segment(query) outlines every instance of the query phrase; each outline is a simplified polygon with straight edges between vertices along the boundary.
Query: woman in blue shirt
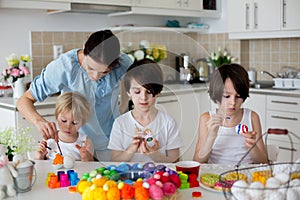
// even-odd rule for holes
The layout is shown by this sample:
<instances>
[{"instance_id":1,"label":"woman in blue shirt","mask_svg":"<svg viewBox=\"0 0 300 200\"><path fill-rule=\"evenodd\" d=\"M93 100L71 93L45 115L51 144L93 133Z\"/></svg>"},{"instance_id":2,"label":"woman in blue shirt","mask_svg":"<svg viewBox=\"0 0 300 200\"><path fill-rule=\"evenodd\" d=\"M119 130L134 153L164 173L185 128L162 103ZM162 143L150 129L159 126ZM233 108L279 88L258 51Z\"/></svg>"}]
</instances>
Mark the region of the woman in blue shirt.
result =
<instances>
[{"instance_id":1,"label":"woman in blue shirt","mask_svg":"<svg viewBox=\"0 0 300 200\"><path fill-rule=\"evenodd\" d=\"M37 101L42 102L48 97L58 92L75 91L82 93L88 100L93 107L89 122L84 126L80 130L89 136L93 142L97 158L103 161L110 161L110 152L107 147L112 126L115 118L119 116L118 105L119 84L122 77L128 68L132 63L131 59L125 54L120 54L120 44L118 38L109 30L104 30L92 33L86 42L83 49L73 49L63 54L57 59L52 61L44 68L39 76L35 77L29 88L21 98L17 102L17 108L26 119L35 125L42 135L44 139L54 138L58 142L57 130L55 122L50 122L43 118L35 109L34 104Z\"/></svg>"}]
</instances>

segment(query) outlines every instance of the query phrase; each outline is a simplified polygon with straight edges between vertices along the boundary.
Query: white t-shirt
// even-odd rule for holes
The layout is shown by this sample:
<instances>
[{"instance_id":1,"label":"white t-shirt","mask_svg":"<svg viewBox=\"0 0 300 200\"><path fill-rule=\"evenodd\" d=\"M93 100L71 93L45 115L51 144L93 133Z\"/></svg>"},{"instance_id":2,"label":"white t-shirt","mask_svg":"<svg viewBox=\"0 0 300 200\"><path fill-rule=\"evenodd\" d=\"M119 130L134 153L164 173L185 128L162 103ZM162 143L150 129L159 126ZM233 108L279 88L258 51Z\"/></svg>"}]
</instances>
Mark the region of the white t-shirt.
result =
<instances>
[{"instance_id":1,"label":"white t-shirt","mask_svg":"<svg viewBox=\"0 0 300 200\"><path fill-rule=\"evenodd\" d=\"M79 150L75 147L75 144L77 144L80 146L82 146L84 141L86 141L87 137L87 135L83 133L79 133L76 141L72 143L67 143L60 141L59 142L60 147L63 155L72 155L74 159L80 161L81 159ZM55 154L60 152L57 145L54 139L48 139L47 141L47 145L52 149L48 151L47 157L52 160L53 159L55 158Z\"/></svg>"},{"instance_id":2,"label":"white t-shirt","mask_svg":"<svg viewBox=\"0 0 300 200\"><path fill-rule=\"evenodd\" d=\"M245 144L245 139L243 135L236 133L235 127L228 127L220 126L214 143L212 149L208 163L229 164L237 164L246 153L247 153L248 149ZM243 111L243 116L241 122L238 124L244 124L248 126L249 133L253 130L251 120L251 110L244 108ZM242 163L253 163L250 153L243 159ZM215 112L210 112L210 115L215 114Z\"/></svg>"},{"instance_id":3,"label":"white t-shirt","mask_svg":"<svg viewBox=\"0 0 300 200\"><path fill-rule=\"evenodd\" d=\"M132 141L132 136L137 134L135 131L136 127L142 130L150 129L154 138L158 141L159 145L159 150L161 154L166 155L166 150L170 150L183 147L183 143L179 133L179 130L174 119L170 116L162 111L158 111L156 118L148 125L144 127L137 122L132 115L131 111L129 111L124 114L118 117L115 121L113 125L109 143L108 148L109 149L120 151L124 151L131 145ZM132 157L131 162L154 162L151 158L144 154L137 153Z\"/></svg>"}]
</instances>

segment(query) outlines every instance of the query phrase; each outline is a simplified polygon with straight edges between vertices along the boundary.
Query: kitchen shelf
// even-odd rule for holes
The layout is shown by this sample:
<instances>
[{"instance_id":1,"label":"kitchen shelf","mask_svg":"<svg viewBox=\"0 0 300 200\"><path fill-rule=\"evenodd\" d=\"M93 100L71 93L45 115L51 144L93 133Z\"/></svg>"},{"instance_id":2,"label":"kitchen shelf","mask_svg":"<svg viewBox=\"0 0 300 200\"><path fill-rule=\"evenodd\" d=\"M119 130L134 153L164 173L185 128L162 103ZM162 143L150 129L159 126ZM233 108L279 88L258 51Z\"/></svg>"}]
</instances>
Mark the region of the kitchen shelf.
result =
<instances>
[{"instance_id":1,"label":"kitchen shelf","mask_svg":"<svg viewBox=\"0 0 300 200\"><path fill-rule=\"evenodd\" d=\"M109 29L114 32L131 31L136 31L134 32L143 31L172 31L180 33L205 33L207 32L209 28L204 26L200 28L184 28L160 27L151 27L133 26L121 26L117 27L113 27Z\"/></svg>"}]
</instances>

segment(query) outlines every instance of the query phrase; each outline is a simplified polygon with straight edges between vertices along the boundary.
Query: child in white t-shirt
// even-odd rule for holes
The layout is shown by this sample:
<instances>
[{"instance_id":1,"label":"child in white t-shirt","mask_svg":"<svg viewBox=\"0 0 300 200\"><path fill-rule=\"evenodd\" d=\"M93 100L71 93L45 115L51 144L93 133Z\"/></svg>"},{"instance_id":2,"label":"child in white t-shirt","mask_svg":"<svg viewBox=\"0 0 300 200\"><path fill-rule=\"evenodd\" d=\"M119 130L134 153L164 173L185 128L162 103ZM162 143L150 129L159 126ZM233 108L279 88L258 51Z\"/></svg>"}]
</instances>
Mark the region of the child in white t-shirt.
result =
<instances>
[{"instance_id":1,"label":"child in white t-shirt","mask_svg":"<svg viewBox=\"0 0 300 200\"><path fill-rule=\"evenodd\" d=\"M165 113L156 109L155 105L156 99L162 90L163 86L163 76L160 66L153 61L148 59L143 59L132 64L125 75L124 82L125 88L134 105L133 109L125 113L117 118L114 123L112 129L108 148L112 150L112 161L139 162L145 162L149 161L158 162L175 162L179 160L179 148L183 147L183 143L180 137L178 128L175 121L172 117Z\"/></svg>"},{"instance_id":2,"label":"child in white t-shirt","mask_svg":"<svg viewBox=\"0 0 300 200\"><path fill-rule=\"evenodd\" d=\"M75 160L88 161L93 161L94 159L93 155L94 151L93 144L86 134L78 132L79 128L85 124L88 120L91 112L90 104L84 96L78 93L74 92L65 92L57 98L55 114L59 128L58 135L59 142L58 141L58 145L54 139L48 139L46 142L45 140L39 143L39 149L34 158L38 160L49 159L54 159L56 153L60 153L58 146L59 145L61 149L63 155L71 155Z\"/></svg>"}]
</instances>

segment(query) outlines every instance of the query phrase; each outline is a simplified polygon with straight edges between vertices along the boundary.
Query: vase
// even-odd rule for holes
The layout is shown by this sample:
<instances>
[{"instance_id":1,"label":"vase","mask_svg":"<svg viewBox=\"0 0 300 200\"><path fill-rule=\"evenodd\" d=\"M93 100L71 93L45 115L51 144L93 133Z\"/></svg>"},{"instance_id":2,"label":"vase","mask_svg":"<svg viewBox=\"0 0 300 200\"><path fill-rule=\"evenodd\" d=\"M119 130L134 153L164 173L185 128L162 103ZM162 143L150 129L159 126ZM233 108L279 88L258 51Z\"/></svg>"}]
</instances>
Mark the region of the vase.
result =
<instances>
[{"instance_id":1,"label":"vase","mask_svg":"<svg viewBox=\"0 0 300 200\"><path fill-rule=\"evenodd\" d=\"M17 99L21 97L25 92L26 90L26 86L24 82L24 78L18 78L17 81L14 82L13 91L13 98Z\"/></svg>"}]
</instances>

